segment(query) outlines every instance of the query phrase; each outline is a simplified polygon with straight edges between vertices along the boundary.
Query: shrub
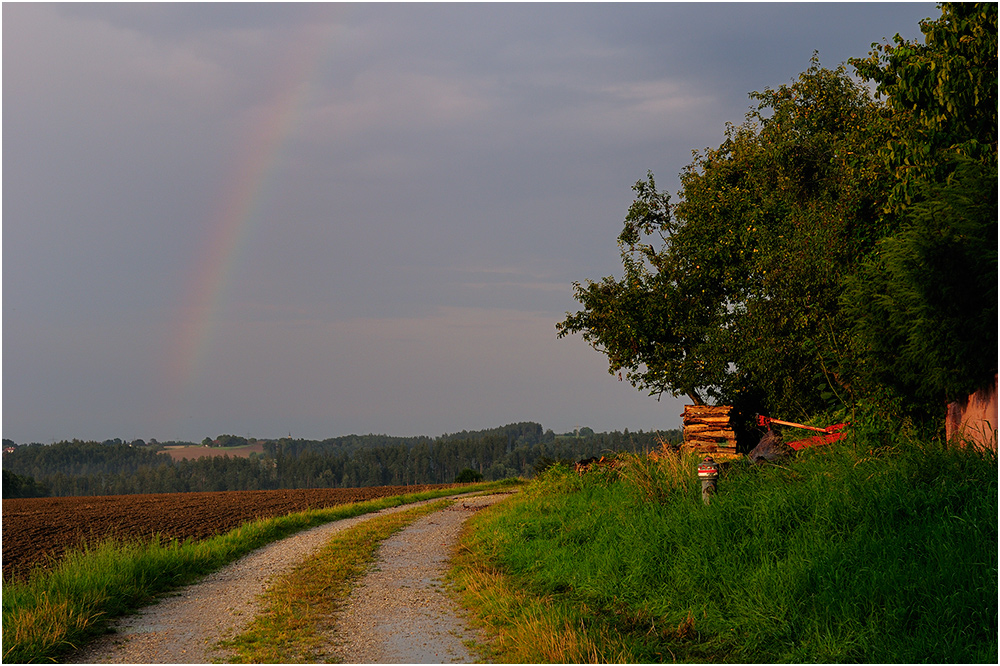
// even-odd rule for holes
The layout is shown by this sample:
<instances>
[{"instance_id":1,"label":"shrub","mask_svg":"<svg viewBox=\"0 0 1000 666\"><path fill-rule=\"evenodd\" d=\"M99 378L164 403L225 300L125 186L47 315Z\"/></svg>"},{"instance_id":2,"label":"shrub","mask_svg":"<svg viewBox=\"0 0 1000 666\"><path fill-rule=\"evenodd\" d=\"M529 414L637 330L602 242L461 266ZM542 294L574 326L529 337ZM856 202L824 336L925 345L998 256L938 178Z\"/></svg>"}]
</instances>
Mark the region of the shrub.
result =
<instances>
[{"instance_id":1,"label":"shrub","mask_svg":"<svg viewBox=\"0 0 1000 666\"><path fill-rule=\"evenodd\" d=\"M478 482L483 480L483 475L479 472L469 468L464 468L455 478L455 483L471 483Z\"/></svg>"}]
</instances>

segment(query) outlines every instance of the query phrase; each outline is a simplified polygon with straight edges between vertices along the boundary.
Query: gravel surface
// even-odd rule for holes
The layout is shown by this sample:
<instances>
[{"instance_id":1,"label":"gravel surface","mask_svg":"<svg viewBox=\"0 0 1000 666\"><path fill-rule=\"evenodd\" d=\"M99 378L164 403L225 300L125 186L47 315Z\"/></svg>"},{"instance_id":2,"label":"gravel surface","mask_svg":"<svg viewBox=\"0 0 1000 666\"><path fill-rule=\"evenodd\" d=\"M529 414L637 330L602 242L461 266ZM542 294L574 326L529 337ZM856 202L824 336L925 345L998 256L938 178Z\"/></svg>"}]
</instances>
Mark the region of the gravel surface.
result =
<instances>
[{"instance_id":1,"label":"gravel surface","mask_svg":"<svg viewBox=\"0 0 1000 666\"><path fill-rule=\"evenodd\" d=\"M476 509L506 496L501 495L479 498L456 498L458 503L448 510L431 514L384 543L376 570L363 580L348 605L337 635L347 639L335 642L343 660L356 663L472 661L461 641L472 636L456 616L456 608L437 587L462 522ZM113 632L96 640L67 658L66 663L204 663L225 659L227 655L213 647L217 641L241 633L260 609L259 598L274 578L288 572L324 545L332 535L373 517L416 506L411 504L319 526L256 550L181 591L112 624ZM399 578L401 587L386 594L390 582L370 583L372 579L402 568L412 571L411 578ZM367 588L375 594L394 597L392 604L386 601L383 620L369 614L380 612L376 603L363 600ZM406 551L420 543L420 555L413 561ZM398 558L405 558L408 563L397 567ZM361 626L350 624L357 617ZM454 642L444 644L445 635Z\"/></svg>"},{"instance_id":2,"label":"gravel surface","mask_svg":"<svg viewBox=\"0 0 1000 666\"><path fill-rule=\"evenodd\" d=\"M348 663L471 663L476 658L464 643L482 638L465 623L456 604L442 587L442 579L448 568L448 560L457 542L462 524L477 510L503 499L506 495L493 495L460 500L448 509L426 516L384 542L374 568L356 584L345 607L337 613L334 630L330 635L333 659Z\"/></svg>"}]
</instances>

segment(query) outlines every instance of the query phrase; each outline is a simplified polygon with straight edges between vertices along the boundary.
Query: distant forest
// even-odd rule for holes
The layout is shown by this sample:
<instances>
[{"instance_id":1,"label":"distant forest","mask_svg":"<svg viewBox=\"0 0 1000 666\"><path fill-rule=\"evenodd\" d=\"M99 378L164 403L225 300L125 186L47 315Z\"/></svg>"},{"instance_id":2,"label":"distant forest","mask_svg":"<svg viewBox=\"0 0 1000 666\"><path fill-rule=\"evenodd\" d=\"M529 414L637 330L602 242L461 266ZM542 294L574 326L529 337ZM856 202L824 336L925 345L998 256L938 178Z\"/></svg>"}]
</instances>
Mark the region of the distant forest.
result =
<instances>
[{"instance_id":1,"label":"distant forest","mask_svg":"<svg viewBox=\"0 0 1000 666\"><path fill-rule=\"evenodd\" d=\"M681 430L595 433L588 428L560 436L536 423L516 423L493 429L430 437L393 437L382 435L346 436L319 441L287 438L263 441L263 454L251 453L249 457L222 456L176 461L163 451L164 444L111 440L100 442L73 440L48 445L35 443L21 446L4 439L3 470L3 497L78 496L240 490L363 487L369 486L448 483L472 479L494 480L520 476L529 477L557 460L569 462L616 452L641 452L681 440Z\"/></svg>"}]
</instances>

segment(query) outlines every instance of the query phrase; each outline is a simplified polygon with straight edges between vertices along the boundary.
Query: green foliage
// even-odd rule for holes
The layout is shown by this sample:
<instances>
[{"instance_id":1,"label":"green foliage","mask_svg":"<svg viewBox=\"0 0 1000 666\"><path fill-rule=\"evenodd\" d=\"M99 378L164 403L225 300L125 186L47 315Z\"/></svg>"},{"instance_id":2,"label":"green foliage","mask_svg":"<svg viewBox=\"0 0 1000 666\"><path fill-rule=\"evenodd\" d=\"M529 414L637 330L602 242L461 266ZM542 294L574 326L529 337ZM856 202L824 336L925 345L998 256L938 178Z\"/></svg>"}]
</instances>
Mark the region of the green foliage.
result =
<instances>
[{"instance_id":1,"label":"green foliage","mask_svg":"<svg viewBox=\"0 0 1000 666\"><path fill-rule=\"evenodd\" d=\"M943 183L954 166L956 157L963 157L997 169L997 3L941 3L942 15L937 19L920 21L925 44L909 42L896 35L893 44L873 44L868 58L850 60L862 76L876 83L879 94L885 96L892 110L892 137L879 153L893 169L894 177L889 205L898 209L916 201L925 181Z\"/></svg>"},{"instance_id":2,"label":"green foliage","mask_svg":"<svg viewBox=\"0 0 1000 666\"><path fill-rule=\"evenodd\" d=\"M712 400L790 415L805 415L830 405L823 393L850 394L840 376L846 332L838 317L842 281L892 224L881 212L883 195L878 182L886 174L873 155L886 139L883 111L841 66L834 71L822 68L814 57L810 68L792 84L750 95L759 102L740 127L729 126L722 146L697 155L681 175L681 201L672 207L667 194L658 192L652 174L635 185L636 195L619 238L625 276L575 286L576 298L585 307L556 326L560 337L577 332L608 356L611 373L625 371L630 382L643 391L689 396L695 403Z\"/></svg>"},{"instance_id":3,"label":"green foliage","mask_svg":"<svg viewBox=\"0 0 1000 666\"><path fill-rule=\"evenodd\" d=\"M122 442L110 444L73 440L46 445L36 443L19 447L10 453L4 454L3 461L4 468L20 475L29 476L50 487L55 495L62 495L60 479L56 478L57 473L62 475L103 477L109 474L134 474L144 467L157 465L166 458L155 451L141 447L134 447ZM102 494L98 487L93 494Z\"/></svg>"},{"instance_id":4,"label":"green foliage","mask_svg":"<svg viewBox=\"0 0 1000 666\"><path fill-rule=\"evenodd\" d=\"M455 483L469 483L478 482L483 480L483 475L478 471L468 468L464 468L455 478Z\"/></svg>"},{"instance_id":5,"label":"green foliage","mask_svg":"<svg viewBox=\"0 0 1000 666\"><path fill-rule=\"evenodd\" d=\"M900 411L924 418L939 417L942 403L960 399L995 382L997 358L997 4L944 3L940 19L921 22L926 44L913 44L896 37L894 45L874 45L869 58L852 61L862 75L875 82L894 112L890 124L892 137L878 153L895 175L886 207L902 212L906 224L879 244L879 252L869 258L844 295L844 307L851 314L856 358L855 380L884 403L895 403Z\"/></svg>"},{"instance_id":6,"label":"green foliage","mask_svg":"<svg viewBox=\"0 0 1000 666\"><path fill-rule=\"evenodd\" d=\"M2 498L21 498L46 497L50 495L50 490L42 484L37 483L34 478L18 475L3 469L2 478Z\"/></svg>"},{"instance_id":7,"label":"green foliage","mask_svg":"<svg viewBox=\"0 0 1000 666\"><path fill-rule=\"evenodd\" d=\"M960 399L993 383L997 367L997 172L970 160L963 160L943 184L925 185L919 201L906 208L907 224L900 232L881 241L878 251L853 278L843 300L854 325L853 344L864 361L857 370L857 380L872 386L886 386L925 416L939 416L942 403Z\"/></svg>"},{"instance_id":8,"label":"green foliage","mask_svg":"<svg viewBox=\"0 0 1000 666\"><path fill-rule=\"evenodd\" d=\"M249 443L248 439L243 437L232 435L224 434L218 436L214 441L208 440L209 442L208 446L227 447L234 447L247 446Z\"/></svg>"},{"instance_id":9,"label":"green foliage","mask_svg":"<svg viewBox=\"0 0 1000 666\"><path fill-rule=\"evenodd\" d=\"M546 473L550 470L556 467L567 469L572 466L573 462L567 459L557 459L547 456L540 456L535 462L533 466L534 472L536 476L540 476Z\"/></svg>"},{"instance_id":10,"label":"green foliage","mask_svg":"<svg viewBox=\"0 0 1000 666\"><path fill-rule=\"evenodd\" d=\"M878 103L844 69L822 70L816 60L793 84L750 94L759 103L741 126L729 126L722 146L699 153L682 174L678 204L657 190L652 174L634 186L636 194L619 239L625 275L574 286L583 309L556 325L560 337L578 332L609 359L609 372L623 374L640 390L732 404L745 413L768 412L803 421L831 409L880 408L925 421L939 419L944 402L962 397L994 381L996 371L997 29L996 3L944 3L940 18L920 22L926 43L875 44L868 58L850 60L861 76L877 84Z\"/></svg>"},{"instance_id":11,"label":"green foliage","mask_svg":"<svg viewBox=\"0 0 1000 666\"><path fill-rule=\"evenodd\" d=\"M77 441L46 445L22 446L3 456L6 471L32 476L58 496L300 488L353 487L439 483L451 483L464 468L479 469L487 481L533 475L537 460L547 458L573 461L617 451L643 451L658 447L662 436L654 432L597 433L587 437L558 438L550 431L544 432L539 424L519 423L494 429L445 435L434 440L426 437L349 436L319 441L285 439L263 442L264 454L241 457L220 456L174 461L169 455L120 443L108 445ZM679 431L666 431L666 437L679 437Z\"/></svg>"},{"instance_id":12,"label":"green foliage","mask_svg":"<svg viewBox=\"0 0 1000 666\"><path fill-rule=\"evenodd\" d=\"M694 474L666 473L658 462L635 460L651 467L644 475L632 470L614 483L597 476L550 472L514 498L476 517L466 545L493 570L511 579L507 586L543 603L550 627L584 636L578 642L591 646L585 661L625 663L676 661L767 663L809 662L934 663L995 663L997 652L997 472L995 455L942 447L875 424L844 444L799 456L783 467L735 464L724 471L711 506L704 506ZM648 501L647 483L661 479L656 501ZM483 618L506 635L503 619ZM533 661L530 655L518 654L518 661ZM539 646L552 638L537 636Z\"/></svg>"}]
</instances>

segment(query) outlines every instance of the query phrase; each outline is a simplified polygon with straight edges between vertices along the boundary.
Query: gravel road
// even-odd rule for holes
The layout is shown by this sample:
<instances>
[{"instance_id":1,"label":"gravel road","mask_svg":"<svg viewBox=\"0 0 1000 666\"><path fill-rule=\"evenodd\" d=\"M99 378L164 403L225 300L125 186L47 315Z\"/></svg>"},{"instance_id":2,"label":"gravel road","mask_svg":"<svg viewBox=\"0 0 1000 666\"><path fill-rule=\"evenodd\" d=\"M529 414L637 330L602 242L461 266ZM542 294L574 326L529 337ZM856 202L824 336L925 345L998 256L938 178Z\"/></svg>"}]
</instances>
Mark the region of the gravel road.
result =
<instances>
[{"instance_id":1,"label":"gravel road","mask_svg":"<svg viewBox=\"0 0 1000 666\"><path fill-rule=\"evenodd\" d=\"M457 608L437 586L462 524L475 510L505 497L505 495L471 498L456 497L456 505L421 519L383 544L377 566L358 584L338 622L337 636L331 636L330 652L333 658L353 663L437 663L474 660L461 641L474 637L457 615ZM258 598L274 578L286 573L325 544L333 534L379 515L395 512L414 506L410 504L319 526L256 550L196 583L113 624L114 632L99 638L67 658L67 663L206 663L227 657L213 646L218 640L241 633L260 609Z\"/></svg>"},{"instance_id":2,"label":"gravel road","mask_svg":"<svg viewBox=\"0 0 1000 666\"><path fill-rule=\"evenodd\" d=\"M384 542L375 567L354 587L347 603L337 614L335 632L331 639L333 660L349 663L470 663L477 659L464 643L482 638L463 621L455 604L441 585L452 550L456 544L463 523L476 511L504 498L503 494L460 500L449 508L424 517Z\"/></svg>"}]
</instances>

